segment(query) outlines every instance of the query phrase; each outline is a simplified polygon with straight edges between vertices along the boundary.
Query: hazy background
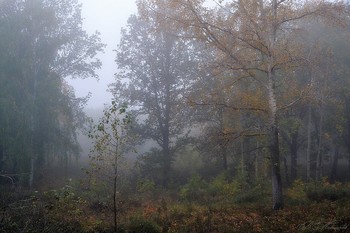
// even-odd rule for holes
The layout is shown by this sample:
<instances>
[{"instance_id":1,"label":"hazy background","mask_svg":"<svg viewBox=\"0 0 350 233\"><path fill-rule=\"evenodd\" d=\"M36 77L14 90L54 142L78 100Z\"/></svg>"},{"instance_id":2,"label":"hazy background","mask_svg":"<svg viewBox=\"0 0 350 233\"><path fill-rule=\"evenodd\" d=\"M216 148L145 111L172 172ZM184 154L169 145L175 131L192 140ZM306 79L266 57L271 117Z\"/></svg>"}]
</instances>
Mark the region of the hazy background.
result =
<instances>
[{"instance_id":1,"label":"hazy background","mask_svg":"<svg viewBox=\"0 0 350 233\"><path fill-rule=\"evenodd\" d=\"M117 72L115 60L115 50L120 40L120 34L121 28L126 26L127 20L129 16L137 11L135 0L79 0L83 4L82 9L82 15L84 19L84 24L83 26L88 33L91 34L97 30L101 33L101 38L103 43L107 44L104 54L100 54L99 57L103 64L102 69L98 71L100 79L99 81L93 79L79 80L69 80L69 82L75 88L77 97L87 96L89 92L93 93L87 105L87 109L103 107L104 104L109 102L112 97L112 95L106 91L109 85L114 79L114 74Z\"/></svg>"}]
</instances>

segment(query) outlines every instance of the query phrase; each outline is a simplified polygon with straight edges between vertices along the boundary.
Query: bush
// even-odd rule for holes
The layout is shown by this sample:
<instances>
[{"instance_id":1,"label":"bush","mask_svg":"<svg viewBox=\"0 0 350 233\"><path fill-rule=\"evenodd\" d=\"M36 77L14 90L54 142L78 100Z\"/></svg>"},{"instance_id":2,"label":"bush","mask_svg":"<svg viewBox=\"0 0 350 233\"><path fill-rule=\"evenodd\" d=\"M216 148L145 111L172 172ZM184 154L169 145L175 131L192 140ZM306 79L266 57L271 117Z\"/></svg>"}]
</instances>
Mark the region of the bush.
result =
<instances>
[{"instance_id":1,"label":"bush","mask_svg":"<svg viewBox=\"0 0 350 233\"><path fill-rule=\"evenodd\" d=\"M148 192L153 193L155 191L156 187L154 181L147 179L143 179L145 180L141 180L137 182L137 186L136 188L139 193L144 193Z\"/></svg>"},{"instance_id":2,"label":"bush","mask_svg":"<svg viewBox=\"0 0 350 233\"><path fill-rule=\"evenodd\" d=\"M78 219L70 218L64 218L63 214L67 214L67 212L63 212L61 213L61 209L58 210L53 208L53 204L44 200L37 199L33 197L33 198L26 200L19 200L13 203L9 206L3 211L1 220L0 225L0 232L29 232L33 233L46 232L78 232L76 233L83 232L82 226ZM57 213L58 212L63 216L58 216Z\"/></svg>"},{"instance_id":3,"label":"bush","mask_svg":"<svg viewBox=\"0 0 350 233\"><path fill-rule=\"evenodd\" d=\"M289 201L296 204L301 203L305 203L307 200L306 186L304 182L302 180L298 179L294 181L291 187L287 190L286 195Z\"/></svg>"},{"instance_id":4,"label":"bush","mask_svg":"<svg viewBox=\"0 0 350 233\"><path fill-rule=\"evenodd\" d=\"M214 202L222 204L225 203L237 203L241 204L246 203L261 203L267 201L270 193L269 186L267 187L265 182L258 182L249 186L242 181L236 179L231 181L227 177L227 173L222 173L215 178L209 183L203 180L200 176L196 175L192 176L188 183L180 190L180 197L184 200L198 203L209 202L213 203Z\"/></svg>"},{"instance_id":5,"label":"bush","mask_svg":"<svg viewBox=\"0 0 350 233\"><path fill-rule=\"evenodd\" d=\"M330 184L326 179L322 179L324 180L321 182L314 183L308 186L306 190L306 194L309 200L316 201L318 202L323 200L336 201L341 199L348 198L350 194L350 191L348 187L339 183Z\"/></svg>"},{"instance_id":6,"label":"bush","mask_svg":"<svg viewBox=\"0 0 350 233\"><path fill-rule=\"evenodd\" d=\"M331 186L329 187L319 187L309 188L307 191L307 196L310 200L315 201L324 201L322 200L336 201L345 198L349 197L350 193L348 190L342 188L340 189Z\"/></svg>"},{"instance_id":7,"label":"bush","mask_svg":"<svg viewBox=\"0 0 350 233\"><path fill-rule=\"evenodd\" d=\"M127 227L128 231L126 232L137 233L159 233L161 232L161 228L155 223L140 216L136 216L131 219L130 222Z\"/></svg>"},{"instance_id":8,"label":"bush","mask_svg":"<svg viewBox=\"0 0 350 233\"><path fill-rule=\"evenodd\" d=\"M203 201L207 195L208 189L207 191L208 183L203 180L198 174L192 176L188 183L181 188L180 193L180 197L184 200L192 202L193 201Z\"/></svg>"},{"instance_id":9,"label":"bush","mask_svg":"<svg viewBox=\"0 0 350 233\"><path fill-rule=\"evenodd\" d=\"M188 183L181 188L180 193L180 197L184 200L192 202L193 201L198 202L209 201L214 201L214 200L218 201L223 200L227 201L228 197L232 197L239 193L242 188L240 187L242 186L240 182L236 180L230 181L227 177L227 173L222 173L216 177L209 183L204 180L198 175L192 176Z\"/></svg>"},{"instance_id":10,"label":"bush","mask_svg":"<svg viewBox=\"0 0 350 233\"><path fill-rule=\"evenodd\" d=\"M233 196L237 193L239 192L241 184L236 180L234 180L230 182L227 177L226 173L223 173L221 174L212 180L209 187L210 191L210 194L213 196L225 196L226 199L227 197L228 196Z\"/></svg>"},{"instance_id":11,"label":"bush","mask_svg":"<svg viewBox=\"0 0 350 233\"><path fill-rule=\"evenodd\" d=\"M267 188L265 184L257 183L259 184L256 184L251 188L240 190L240 192L236 194L234 198L234 202L238 204L242 204L265 203L269 201L270 196L270 192L268 188Z\"/></svg>"}]
</instances>

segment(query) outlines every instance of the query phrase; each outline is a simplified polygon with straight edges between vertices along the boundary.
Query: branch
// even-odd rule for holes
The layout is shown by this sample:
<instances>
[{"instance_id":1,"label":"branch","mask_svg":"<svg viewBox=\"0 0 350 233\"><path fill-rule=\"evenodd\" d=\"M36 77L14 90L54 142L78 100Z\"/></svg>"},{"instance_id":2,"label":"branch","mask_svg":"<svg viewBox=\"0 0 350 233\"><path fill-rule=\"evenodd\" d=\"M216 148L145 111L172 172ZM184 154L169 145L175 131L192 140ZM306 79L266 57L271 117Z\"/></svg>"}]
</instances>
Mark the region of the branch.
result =
<instances>
[{"instance_id":1,"label":"branch","mask_svg":"<svg viewBox=\"0 0 350 233\"><path fill-rule=\"evenodd\" d=\"M18 176L25 175L29 175L32 173L18 173L16 174L0 174L0 176Z\"/></svg>"},{"instance_id":2,"label":"branch","mask_svg":"<svg viewBox=\"0 0 350 233\"><path fill-rule=\"evenodd\" d=\"M288 1L286 0L281 0L277 2L277 6L281 5L283 2Z\"/></svg>"},{"instance_id":3,"label":"branch","mask_svg":"<svg viewBox=\"0 0 350 233\"><path fill-rule=\"evenodd\" d=\"M253 149L245 151L243 151L243 154L251 153L252 152L263 149L268 148L268 146L259 146L261 147L257 147ZM240 155L241 155L242 152L238 152L238 153L233 154L234 157Z\"/></svg>"},{"instance_id":4,"label":"branch","mask_svg":"<svg viewBox=\"0 0 350 233\"><path fill-rule=\"evenodd\" d=\"M239 111L245 110L248 111L253 111L267 113L268 111L266 109L250 107L241 107L231 106L224 103L199 103L192 100L188 100L188 102L194 105L201 106L218 106L227 108L232 110Z\"/></svg>"},{"instance_id":5,"label":"branch","mask_svg":"<svg viewBox=\"0 0 350 233\"><path fill-rule=\"evenodd\" d=\"M13 178L7 175L0 175L0 177L2 177L6 178L10 180L12 185L12 189L15 185L15 183L13 179Z\"/></svg>"}]
</instances>

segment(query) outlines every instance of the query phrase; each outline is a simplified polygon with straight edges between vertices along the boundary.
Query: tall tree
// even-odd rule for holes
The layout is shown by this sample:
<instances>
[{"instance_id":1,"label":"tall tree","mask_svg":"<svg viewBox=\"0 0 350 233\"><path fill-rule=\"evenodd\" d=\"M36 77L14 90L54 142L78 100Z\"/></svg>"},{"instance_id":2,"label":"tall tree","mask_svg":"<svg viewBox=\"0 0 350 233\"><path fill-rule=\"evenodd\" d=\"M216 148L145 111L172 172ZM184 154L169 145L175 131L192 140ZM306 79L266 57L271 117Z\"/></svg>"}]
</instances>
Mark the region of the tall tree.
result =
<instances>
[{"instance_id":1,"label":"tall tree","mask_svg":"<svg viewBox=\"0 0 350 233\"><path fill-rule=\"evenodd\" d=\"M127 28L122 31L122 37L117 52L116 62L120 71L116 77L116 82L113 86L113 93L115 98L127 101L137 113L141 129L142 138L154 140L161 149L162 153L162 162L161 162L163 181L164 187L168 184L176 139L184 133L185 126L188 119L188 111L185 107L186 102L184 98L187 94L188 88L191 83L191 79L196 73L195 71L197 66L190 45L192 43L181 40L169 30L160 26L160 22L156 15L149 11L147 20L142 20L137 16L133 15L129 18Z\"/></svg>"},{"instance_id":2,"label":"tall tree","mask_svg":"<svg viewBox=\"0 0 350 233\"><path fill-rule=\"evenodd\" d=\"M4 153L6 157L7 171L27 173L30 169L33 178L33 165L40 167L59 157L62 161L77 153L79 148L75 133L76 128L81 126L82 106L85 100L76 98L73 91L66 82L65 78L78 78L97 77L95 70L100 67L102 63L94 56L104 48L97 33L90 36L82 29L81 6L77 0L50 1L42 0L5 0L0 2L0 36L3 38L0 43L0 81L1 85L0 100L0 108L3 114L0 118L0 143L4 148Z\"/></svg>"},{"instance_id":3,"label":"tall tree","mask_svg":"<svg viewBox=\"0 0 350 233\"><path fill-rule=\"evenodd\" d=\"M256 1L251 0L245 1L241 0L219 1L218 7L212 7L205 5L206 1L198 0L177 0L173 1L157 0L149 0L145 5L154 9L162 8L174 10L162 11L169 13L166 17L172 19L184 28L189 29L196 38L208 44L217 48L217 58L230 69L239 72L238 77L250 77L253 82L258 82L265 95L267 104L268 128L267 133L270 152L270 162L272 174L273 209L277 210L283 208L282 182L281 183L279 138L277 114L280 107L284 107L279 105L277 88L283 76L283 72L293 69L301 59L300 46L294 38L299 35L300 27L296 24L299 20L314 16L324 16L338 22L345 7L340 3L330 3L322 1L316 1L298 2L285 0L281 1L276 0L266 1L262 0Z\"/></svg>"}]
</instances>

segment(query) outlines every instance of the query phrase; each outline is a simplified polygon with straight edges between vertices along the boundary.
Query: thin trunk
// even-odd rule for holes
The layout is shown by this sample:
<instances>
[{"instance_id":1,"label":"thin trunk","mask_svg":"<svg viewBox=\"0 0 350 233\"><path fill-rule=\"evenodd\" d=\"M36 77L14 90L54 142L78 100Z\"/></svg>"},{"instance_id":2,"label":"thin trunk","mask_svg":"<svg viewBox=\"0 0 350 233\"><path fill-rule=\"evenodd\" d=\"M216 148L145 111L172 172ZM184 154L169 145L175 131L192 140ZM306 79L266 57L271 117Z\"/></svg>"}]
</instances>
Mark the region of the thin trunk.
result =
<instances>
[{"instance_id":1,"label":"thin trunk","mask_svg":"<svg viewBox=\"0 0 350 233\"><path fill-rule=\"evenodd\" d=\"M241 142L241 174L243 178L245 174L245 168L244 153L244 141L242 137Z\"/></svg>"},{"instance_id":2,"label":"thin trunk","mask_svg":"<svg viewBox=\"0 0 350 233\"><path fill-rule=\"evenodd\" d=\"M291 166L290 177L290 181L292 182L296 180L297 176L297 156L296 154L292 154L291 157L291 163L290 168Z\"/></svg>"},{"instance_id":3,"label":"thin trunk","mask_svg":"<svg viewBox=\"0 0 350 233\"><path fill-rule=\"evenodd\" d=\"M348 160L348 181L350 181L350 143L345 144L347 145Z\"/></svg>"},{"instance_id":4,"label":"thin trunk","mask_svg":"<svg viewBox=\"0 0 350 233\"><path fill-rule=\"evenodd\" d=\"M226 136L224 135L225 127L225 119L224 108L220 108L222 109L219 109L219 118L220 126L223 136L221 144L221 150L222 156L223 168L226 172L228 168L227 163L227 153L226 140Z\"/></svg>"},{"instance_id":5,"label":"thin trunk","mask_svg":"<svg viewBox=\"0 0 350 233\"><path fill-rule=\"evenodd\" d=\"M350 182L350 153L349 151L348 164L348 179Z\"/></svg>"},{"instance_id":6,"label":"thin trunk","mask_svg":"<svg viewBox=\"0 0 350 233\"><path fill-rule=\"evenodd\" d=\"M290 173L290 181L293 182L297 177L297 162L298 144L298 133L294 133L292 136L291 149L291 163L290 168L291 166Z\"/></svg>"},{"instance_id":7,"label":"thin trunk","mask_svg":"<svg viewBox=\"0 0 350 233\"><path fill-rule=\"evenodd\" d=\"M227 159L227 150L226 145L222 145L222 149L221 147L222 153L223 164L223 168L226 172L228 170Z\"/></svg>"},{"instance_id":8,"label":"thin trunk","mask_svg":"<svg viewBox=\"0 0 350 233\"><path fill-rule=\"evenodd\" d=\"M68 156L67 152L68 153L66 149L65 150L64 155L65 153L64 162L64 173L65 181L67 181L68 177Z\"/></svg>"},{"instance_id":9,"label":"thin trunk","mask_svg":"<svg viewBox=\"0 0 350 233\"><path fill-rule=\"evenodd\" d=\"M339 149L336 147L334 151L334 154L332 163L332 167L330 177L330 182L333 183L335 182L337 174L338 163L339 155Z\"/></svg>"},{"instance_id":10,"label":"thin trunk","mask_svg":"<svg viewBox=\"0 0 350 233\"><path fill-rule=\"evenodd\" d=\"M113 209L114 225L114 232L117 233L117 177L116 173L114 177L113 190Z\"/></svg>"},{"instance_id":11,"label":"thin trunk","mask_svg":"<svg viewBox=\"0 0 350 233\"><path fill-rule=\"evenodd\" d=\"M114 168L113 187L113 209L114 225L114 229L115 233L117 233L117 189L118 171L118 157L120 152L119 149L119 139L117 138L116 140L114 160Z\"/></svg>"},{"instance_id":12,"label":"thin trunk","mask_svg":"<svg viewBox=\"0 0 350 233\"><path fill-rule=\"evenodd\" d=\"M348 179L350 182L350 99L347 97L345 97L345 106L347 122L347 132L344 137L344 140L347 147L348 155Z\"/></svg>"},{"instance_id":13,"label":"thin trunk","mask_svg":"<svg viewBox=\"0 0 350 233\"><path fill-rule=\"evenodd\" d=\"M32 51L32 59L28 62L30 62L30 73L25 72L24 77L32 75L33 80L31 93L26 97L31 98L30 105L31 109L30 110L30 122L31 126L30 137L30 145L31 169L29 181L30 190L32 190L33 185L35 176L34 175L34 161L37 166L36 169L40 166L40 159L38 153L39 153L38 149L39 145L37 139L35 136L37 129L35 126L37 121L36 117L37 113L35 111L35 107L37 103L38 87L38 76L40 64L36 62L37 53L34 48L36 47L35 42L32 45L33 50ZM30 30L35 36L36 28L36 24L30 24ZM30 9L34 9L32 5Z\"/></svg>"},{"instance_id":14,"label":"thin trunk","mask_svg":"<svg viewBox=\"0 0 350 233\"><path fill-rule=\"evenodd\" d=\"M4 149L0 143L0 174L3 170L3 168L5 164Z\"/></svg>"},{"instance_id":15,"label":"thin trunk","mask_svg":"<svg viewBox=\"0 0 350 233\"><path fill-rule=\"evenodd\" d=\"M291 131L290 135L284 132L281 133L282 137L285 141L288 146L290 153L290 168L289 177L287 176L288 172L287 157L284 158L285 164L286 175L286 179L287 183L291 183L296 179L297 173L297 161L298 141L298 130L296 130L292 132Z\"/></svg>"},{"instance_id":16,"label":"thin trunk","mask_svg":"<svg viewBox=\"0 0 350 233\"><path fill-rule=\"evenodd\" d=\"M33 187L34 175L34 158L31 158L31 168L29 180L29 187L31 191Z\"/></svg>"},{"instance_id":17,"label":"thin trunk","mask_svg":"<svg viewBox=\"0 0 350 233\"><path fill-rule=\"evenodd\" d=\"M306 180L309 181L311 180L311 175L310 161L311 155L311 110L311 103L308 108L308 117L307 134L307 143L306 160Z\"/></svg>"},{"instance_id":18,"label":"thin trunk","mask_svg":"<svg viewBox=\"0 0 350 233\"><path fill-rule=\"evenodd\" d=\"M259 177L259 155L260 157L259 152L259 141L257 141L257 148L256 152L255 165L255 177L257 181Z\"/></svg>"},{"instance_id":19,"label":"thin trunk","mask_svg":"<svg viewBox=\"0 0 350 233\"><path fill-rule=\"evenodd\" d=\"M288 171L288 167L287 156L283 156L283 160L285 172L285 181L288 186L290 183L290 181Z\"/></svg>"},{"instance_id":20,"label":"thin trunk","mask_svg":"<svg viewBox=\"0 0 350 233\"><path fill-rule=\"evenodd\" d=\"M323 121L323 112L322 107L321 105L320 114L320 118L318 134L318 147L317 151L316 168L316 180L320 180L323 175L322 173L323 167L322 147L323 142L322 137L322 133L323 133L322 129Z\"/></svg>"}]
</instances>

